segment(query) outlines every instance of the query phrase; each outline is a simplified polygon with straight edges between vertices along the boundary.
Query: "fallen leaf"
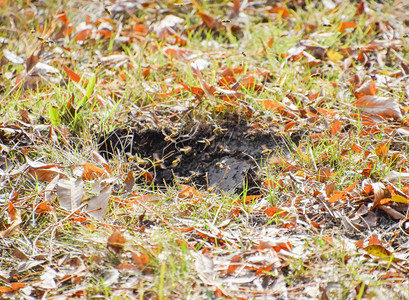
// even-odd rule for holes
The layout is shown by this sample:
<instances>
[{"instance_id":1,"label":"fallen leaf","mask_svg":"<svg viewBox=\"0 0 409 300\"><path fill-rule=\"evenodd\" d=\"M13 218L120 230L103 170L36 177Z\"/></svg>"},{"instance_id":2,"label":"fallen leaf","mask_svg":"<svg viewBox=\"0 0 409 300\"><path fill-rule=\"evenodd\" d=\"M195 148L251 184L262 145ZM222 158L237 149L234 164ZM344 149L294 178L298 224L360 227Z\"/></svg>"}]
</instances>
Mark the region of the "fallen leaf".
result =
<instances>
[{"instance_id":1,"label":"fallen leaf","mask_svg":"<svg viewBox=\"0 0 409 300\"><path fill-rule=\"evenodd\" d=\"M132 253L132 259L142 270L145 269L150 260L149 261L149 257L145 254L138 255L137 253Z\"/></svg>"},{"instance_id":2,"label":"fallen leaf","mask_svg":"<svg viewBox=\"0 0 409 300\"><path fill-rule=\"evenodd\" d=\"M385 118L392 118L395 120L401 120L402 116L400 106L394 98L389 97L381 97L369 95L366 95L359 98L354 104L361 112L369 114L373 114L378 115Z\"/></svg>"},{"instance_id":3,"label":"fallen leaf","mask_svg":"<svg viewBox=\"0 0 409 300\"><path fill-rule=\"evenodd\" d=\"M107 246L111 248L116 252L119 253L124 247L126 241L124 237L121 233L120 231L116 230L108 237L108 244Z\"/></svg>"},{"instance_id":4,"label":"fallen leaf","mask_svg":"<svg viewBox=\"0 0 409 300\"><path fill-rule=\"evenodd\" d=\"M372 95L372 96L376 94L376 86L373 80L367 80L355 91L355 95L358 99L359 98L366 95Z\"/></svg>"},{"instance_id":5,"label":"fallen leaf","mask_svg":"<svg viewBox=\"0 0 409 300\"><path fill-rule=\"evenodd\" d=\"M342 59L343 59L343 55L331 49L329 49L326 53L326 54L329 59L330 60L335 63L336 63Z\"/></svg>"},{"instance_id":6,"label":"fallen leaf","mask_svg":"<svg viewBox=\"0 0 409 300\"><path fill-rule=\"evenodd\" d=\"M338 31L342 33L343 33L347 30L345 29L353 28L357 27L357 24L354 22L343 22L338 25Z\"/></svg>"},{"instance_id":7,"label":"fallen leaf","mask_svg":"<svg viewBox=\"0 0 409 300\"><path fill-rule=\"evenodd\" d=\"M81 204L83 196L83 190L84 182L79 178L77 179L71 178L67 179L61 179L56 186L57 195L58 195L60 206L65 209L72 211L78 208Z\"/></svg>"},{"instance_id":8,"label":"fallen leaf","mask_svg":"<svg viewBox=\"0 0 409 300\"><path fill-rule=\"evenodd\" d=\"M88 163L84 165L84 168L82 176L82 180L86 181L91 180L93 180L101 178L107 178L108 176L108 174L106 170L99 168L95 166L91 163Z\"/></svg>"},{"instance_id":9,"label":"fallen leaf","mask_svg":"<svg viewBox=\"0 0 409 300\"><path fill-rule=\"evenodd\" d=\"M242 266L241 262L242 260L241 255L235 255L230 261L227 271L226 271L228 275L234 274L237 269Z\"/></svg>"},{"instance_id":10,"label":"fallen leaf","mask_svg":"<svg viewBox=\"0 0 409 300\"><path fill-rule=\"evenodd\" d=\"M87 209L87 213L99 220L102 221L104 220L108 207L110 197L112 189L112 185L108 183L104 183L102 183L103 187L98 195L91 198L88 202ZM105 186L103 186L103 184L105 184Z\"/></svg>"},{"instance_id":11,"label":"fallen leaf","mask_svg":"<svg viewBox=\"0 0 409 300\"><path fill-rule=\"evenodd\" d=\"M373 244L375 245L370 245L362 249L364 250L370 254L377 257L387 261L393 261L395 260L392 253L382 246L381 245L377 245Z\"/></svg>"}]
</instances>

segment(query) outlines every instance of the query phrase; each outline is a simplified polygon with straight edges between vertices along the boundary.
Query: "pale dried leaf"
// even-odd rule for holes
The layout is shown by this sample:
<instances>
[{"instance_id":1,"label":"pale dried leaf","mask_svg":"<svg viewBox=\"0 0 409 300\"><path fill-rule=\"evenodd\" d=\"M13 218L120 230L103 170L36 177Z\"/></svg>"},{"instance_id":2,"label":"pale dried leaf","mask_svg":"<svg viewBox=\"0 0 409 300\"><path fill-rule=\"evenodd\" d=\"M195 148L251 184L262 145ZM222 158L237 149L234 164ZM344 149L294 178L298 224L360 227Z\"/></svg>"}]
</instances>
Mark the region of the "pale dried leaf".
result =
<instances>
[{"instance_id":1,"label":"pale dried leaf","mask_svg":"<svg viewBox=\"0 0 409 300\"><path fill-rule=\"evenodd\" d=\"M382 97L366 95L357 100L354 104L359 109L364 113L378 115L385 118L392 118L396 120L401 120L402 116L400 106L394 98L389 97Z\"/></svg>"},{"instance_id":2,"label":"pale dried leaf","mask_svg":"<svg viewBox=\"0 0 409 300\"><path fill-rule=\"evenodd\" d=\"M385 198L385 191L384 193L385 188L384 184L380 182L377 182L372 184L373 194L374 192L374 206L375 206L379 205L380 201L384 198Z\"/></svg>"},{"instance_id":3,"label":"pale dried leaf","mask_svg":"<svg viewBox=\"0 0 409 300\"><path fill-rule=\"evenodd\" d=\"M4 49L3 52L5 58L9 61L14 64L21 65L25 64L24 63L24 59L20 57L16 54L15 53L10 51L6 49Z\"/></svg>"},{"instance_id":4,"label":"pale dried leaf","mask_svg":"<svg viewBox=\"0 0 409 300\"><path fill-rule=\"evenodd\" d=\"M400 181L409 179L409 173L402 172L398 172L391 170L386 176L384 179L392 183L395 183L400 182Z\"/></svg>"},{"instance_id":5,"label":"pale dried leaf","mask_svg":"<svg viewBox=\"0 0 409 300\"><path fill-rule=\"evenodd\" d=\"M71 178L67 179L60 180L56 186L57 194L59 198L60 206L67 210L74 210L80 206L82 200L83 194L83 190L84 182L79 178L77 179Z\"/></svg>"},{"instance_id":6,"label":"pale dried leaf","mask_svg":"<svg viewBox=\"0 0 409 300\"><path fill-rule=\"evenodd\" d=\"M46 267L45 271L43 271L40 277L41 280L40 281L33 284L33 286L35 286L44 289L54 289L58 286L57 285L54 279L57 275L57 272L51 268L50 267Z\"/></svg>"},{"instance_id":7,"label":"pale dried leaf","mask_svg":"<svg viewBox=\"0 0 409 300\"><path fill-rule=\"evenodd\" d=\"M103 220L106 214L111 193L112 187L110 184L107 184L101 191L99 195L93 197L89 200L87 208L87 212L92 216L101 221Z\"/></svg>"},{"instance_id":8,"label":"pale dried leaf","mask_svg":"<svg viewBox=\"0 0 409 300\"><path fill-rule=\"evenodd\" d=\"M200 253L195 253L196 260L195 261L195 267L198 274L198 275L203 282L208 285L215 285L217 282L216 278L215 280L216 273L214 269L214 264L213 259L207 256Z\"/></svg>"}]
</instances>

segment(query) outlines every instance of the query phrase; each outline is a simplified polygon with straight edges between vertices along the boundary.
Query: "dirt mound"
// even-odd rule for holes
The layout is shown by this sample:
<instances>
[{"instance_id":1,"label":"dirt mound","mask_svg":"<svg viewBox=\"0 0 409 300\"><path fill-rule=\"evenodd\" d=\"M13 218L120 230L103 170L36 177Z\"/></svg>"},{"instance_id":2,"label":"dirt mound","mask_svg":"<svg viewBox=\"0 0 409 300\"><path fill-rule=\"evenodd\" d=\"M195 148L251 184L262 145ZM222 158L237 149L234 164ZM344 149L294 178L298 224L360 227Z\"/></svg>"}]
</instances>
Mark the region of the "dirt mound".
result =
<instances>
[{"instance_id":1,"label":"dirt mound","mask_svg":"<svg viewBox=\"0 0 409 300\"><path fill-rule=\"evenodd\" d=\"M161 129L147 129L140 125L116 130L100 141L100 152L104 155L109 157L114 153L123 152L140 157L132 161L142 162L142 167L149 170L158 185L181 183L193 183L198 186L207 188L212 187L217 190L222 190L228 192L241 192L244 186L248 186L248 194L257 194L260 181L257 175L259 166L269 153L277 150L282 151L286 149L286 144L283 138L276 135L270 131L251 128L245 121L238 120L234 121L229 120L217 125L205 123L199 123L188 126L178 132L174 129L167 128Z\"/></svg>"}]
</instances>

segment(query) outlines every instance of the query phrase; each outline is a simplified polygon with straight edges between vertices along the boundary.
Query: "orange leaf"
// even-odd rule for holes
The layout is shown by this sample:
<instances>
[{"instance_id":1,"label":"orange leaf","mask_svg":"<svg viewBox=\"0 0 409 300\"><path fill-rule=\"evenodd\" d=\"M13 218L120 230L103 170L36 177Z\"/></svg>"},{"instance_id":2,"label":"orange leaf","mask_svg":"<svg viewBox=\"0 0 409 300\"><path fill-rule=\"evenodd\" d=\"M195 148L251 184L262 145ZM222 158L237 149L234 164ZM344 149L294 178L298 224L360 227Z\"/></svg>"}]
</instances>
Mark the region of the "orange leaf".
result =
<instances>
[{"instance_id":1,"label":"orange leaf","mask_svg":"<svg viewBox=\"0 0 409 300\"><path fill-rule=\"evenodd\" d=\"M389 150L388 143L384 143L376 147L375 150L376 155L381 159L383 159L387 157L388 151Z\"/></svg>"},{"instance_id":2,"label":"orange leaf","mask_svg":"<svg viewBox=\"0 0 409 300\"><path fill-rule=\"evenodd\" d=\"M8 206L9 216L12 221L13 221L17 219L17 210L11 202L8 202Z\"/></svg>"},{"instance_id":3,"label":"orange leaf","mask_svg":"<svg viewBox=\"0 0 409 300\"><path fill-rule=\"evenodd\" d=\"M264 210L264 212L270 217L276 216L276 215L284 217L286 217L289 213L283 210L276 207L270 207Z\"/></svg>"},{"instance_id":4,"label":"orange leaf","mask_svg":"<svg viewBox=\"0 0 409 300\"><path fill-rule=\"evenodd\" d=\"M363 239L360 239L356 241L355 244L357 247L363 249L364 242Z\"/></svg>"},{"instance_id":5,"label":"orange leaf","mask_svg":"<svg viewBox=\"0 0 409 300\"><path fill-rule=\"evenodd\" d=\"M140 175L142 175L142 177L144 177L148 184L152 184L154 179L151 173L147 171L146 171Z\"/></svg>"},{"instance_id":6,"label":"orange leaf","mask_svg":"<svg viewBox=\"0 0 409 300\"><path fill-rule=\"evenodd\" d=\"M372 235L369 239L368 241L368 245L380 245L380 242L376 235Z\"/></svg>"},{"instance_id":7,"label":"orange leaf","mask_svg":"<svg viewBox=\"0 0 409 300\"><path fill-rule=\"evenodd\" d=\"M180 231L183 232L189 232L193 230L195 228L192 226L187 228L175 227L175 229Z\"/></svg>"},{"instance_id":8,"label":"orange leaf","mask_svg":"<svg viewBox=\"0 0 409 300\"><path fill-rule=\"evenodd\" d=\"M237 269L242 266L241 265L240 263L242 260L242 259L240 255L235 255L231 260L227 270L227 274L232 275L230 274L234 274Z\"/></svg>"},{"instance_id":9,"label":"orange leaf","mask_svg":"<svg viewBox=\"0 0 409 300\"><path fill-rule=\"evenodd\" d=\"M50 207L49 206L47 201L43 201L45 202L41 202L36 208L35 212L37 213L41 213L49 211L51 211Z\"/></svg>"},{"instance_id":10,"label":"orange leaf","mask_svg":"<svg viewBox=\"0 0 409 300\"><path fill-rule=\"evenodd\" d=\"M150 261L148 256L145 254L141 254L140 256L135 253L133 253L132 256L133 261L142 269L144 269L149 262Z\"/></svg>"},{"instance_id":11,"label":"orange leaf","mask_svg":"<svg viewBox=\"0 0 409 300\"><path fill-rule=\"evenodd\" d=\"M343 192L335 191L333 195L328 199L328 202L331 203L344 199L346 194Z\"/></svg>"},{"instance_id":12,"label":"orange leaf","mask_svg":"<svg viewBox=\"0 0 409 300\"><path fill-rule=\"evenodd\" d=\"M179 187L181 191L178 195L180 198L187 199L191 199L196 197L199 199L197 200L202 200L203 198L200 192L195 189L195 188L188 185L181 184Z\"/></svg>"},{"instance_id":13,"label":"orange leaf","mask_svg":"<svg viewBox=\"0 0 409 300\"><path fill-rule=\"evenodd\" d=\"M80 42L84 41L89 38L92 34L92 29L87 29L83 30L79 32L75 35L74 40L78 42L79 40Z\"/></svg>"},{"instance_id":14,"label":"orange leaf","mask_svg":"<svg viewBox=\"0 0 409 300\"><path fill-rule=\"evenodd\" d=\"M352 191L355 186L360 182L358 180L356 181L349 186L345 191L344 189L344 192L348 192L347 193Z\"/></svg>"},{"instance_id":15,"label":"orange leaf","mask_svg":"<svg viewBox=\"0 0 409 300\"><path fill-rule=\"evenodd\" d=\"M250 195L245 197L245 202L247 203L252 201L261 197L263 195Z\"/></svg>"},{"instance_id":16,"label":"orange leaf","mask_svg":"<svg viewBox=\"0 0 409 300\"><path fill-rule=\"evenodd\" d=\"M336 120L333 125L331 129L330 130L331 135L335 135L335 134L339 133L342 127L342 123L340 121Z\"/></svg>"},{"instance_id":17,"label":"orange leaf","mask_svg":"<svg viewBox=\"0 0 409 300\"><path fill-rule=\"evenodd\" d=\"M290 242L286 242L284 243L280 243L276 246L271 247L278 253L279 252L281 251L279 250L283 250L290 251L292 248L292 246Z\"/></svg>"},{"instance_id":18,"label":"orange leaf","mask_svg":"<svg viewBox=\"0 0 409 300\"><path fill-rule=\"evenodd\" d=\"M361 153L362 152L362 148L356 144L355 143L352 147L352 150L357 153Z\"/></svg>"},{"instance_id":19,"label":"orange leaf","mask_svg":"<svg viewBox=\"0 0 409 300\"><path fill-rule=\"evenodd\" d=\"M280 16L284 17L284 18L289 16L289 13L286 7L276 5L276 6L272 8L267 12L278 14Z\"/></svg>"},{"instance_id":20,"label":"orange leaf","mask_svg":"<svg viewBox=\"0 0 409 300\"><path fill-rule=\"evenodd\" d=\"M84 165L84 170L81 178L85 181L88 180L94 180L99 178L102 177L106 178L107 177L107 173L106 170L99 168L95 166L91 163L88 163Z\"/></svg>"},{"instance_id":21,"label":"orange leaf","mask_svg":"<svg viewBox=\"0 0 409 300\"><path fill-rule=\"evenodd\" d=\"M355 15L356 16L362 15L365 11L365 6L364 1L360 1L358 5L357 6L356 10Z\"/></svg>"},{"instance_id":22,"label":"orange leaf","mask_svg":"<svg viewBox=\"0 0 409 300\"><path fill-rule=\"evenodd\" d=\"M357 24L354 22L343 22L338 25L338 31L342 33L343 33L349 28L353 28L357 27Z\"/></svg>"},{"instance_id":23,"label":"orange leaf","mask_svg":"<svg viewBox=\"0 0 409 300\"><path fill-rule=\"evenodd\" d=\"M115 230L108 238L108 246L112 248L115 252L118 252L123 249L126 241L122 234L117 230Z\"/></svg>"},{"instance_id":24,"label":"orange leaf","mask_svg":"<svg viewBox=\"0 0 409 300\"><path fill-rule=\"evenodd\" d=\"M79 82L81 78L79 75L69 68L64 65L62 65L63 68L69 78L73 81L77 83L79 83Z\"/></svg>"},{"instance_id":25,"label":"orange leaf","mask_svg":"<svg viewBox=\"0 0 409 300\"><path fill-rule=\"evenodd\" d=\"M258 100L259 103L263 105L266 109L273 110L274 110L278 107L281 106L279 103L273 100Z\"/></svg>"}]
</instances>

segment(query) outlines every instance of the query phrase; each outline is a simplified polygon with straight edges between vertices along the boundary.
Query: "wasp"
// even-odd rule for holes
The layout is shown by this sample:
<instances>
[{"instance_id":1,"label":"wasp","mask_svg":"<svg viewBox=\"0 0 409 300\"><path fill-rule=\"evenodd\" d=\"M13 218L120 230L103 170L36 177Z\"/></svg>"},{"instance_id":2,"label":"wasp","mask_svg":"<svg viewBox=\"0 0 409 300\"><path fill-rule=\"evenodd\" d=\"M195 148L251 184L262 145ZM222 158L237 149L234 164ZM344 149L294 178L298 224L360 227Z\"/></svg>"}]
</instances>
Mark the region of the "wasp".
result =
<instances>
[{"instance_id":1,"label":"wasp","mask_svg":"<svg viewBox=\"0 0 409 300\"><path fill-rule=\"evenodd\" d=\"M181 162L182 155L178 155L175 160L172 161L172 166L175 167Z\"/></svg>"},{"instance_id":2,"label":"wasp","mask_svg":"<svg viewBox=\"0 0 409 300\"><path fill-rule=\"evenodd\" d=\"M210 145L211 143L215 138L215 136L212 136L212 137L208 139L206 138L205 138L202 140L198 141L198 142L203 143L205 144L205 148L204 149L206 149L206 147Z\"/></svg>"},{"instance_id":3,"label":"wasp","mask_svg":"<svg viewBox=\"0 0 409 300\"><path fill-rule=\"evenodd\" d=\"M137 156L134 156L128 153L127 154L128 160L129 162L134 161L137 165L142 166L147 165L148 163L147 161Z\"/></svg>"},{"instance_id":4,"label":"wasp","mask_svg":"<svg viewBox=\"0 0 409 300\"><path fill-rule=\"evenodd\" d=\"M263 155L267 155L271 154L272 150L268 149L265 145L262 145L263 151L261 152Z\"/></svg>"},{"instance_id":5,"label":"wasp","mask_svg":"<svg viewBox=\"0 0 409 300\"><path fill-rule=\"evenodd\" d=\"M183 148L180 148L180 152L181 150L185 155L189 153L192 149L190 146L187 146Z\"/></svg>"},{"instance_id":6,"label":"wasp","mask_svg":"<svg viewBox=\"0 0 409 300\"><path fill-rule=\"evenodd\" d=\"M223 134L223 131L225 131L228 129L224 128L219 127L221 126L216 126L213 130L214 133L219 133Z\"/></svg>"}]
</instances>

